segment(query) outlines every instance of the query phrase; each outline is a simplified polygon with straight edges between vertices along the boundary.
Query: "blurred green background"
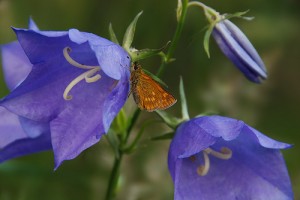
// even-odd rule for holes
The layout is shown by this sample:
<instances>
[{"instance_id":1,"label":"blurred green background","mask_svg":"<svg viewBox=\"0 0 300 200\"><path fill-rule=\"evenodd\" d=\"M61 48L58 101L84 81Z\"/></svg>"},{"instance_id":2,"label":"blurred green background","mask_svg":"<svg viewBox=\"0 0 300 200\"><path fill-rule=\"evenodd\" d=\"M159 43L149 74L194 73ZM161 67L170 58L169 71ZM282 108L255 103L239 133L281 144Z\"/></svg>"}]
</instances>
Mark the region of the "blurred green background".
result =
<instances>
[{"instance_id":1,"label":"blurred green background","mask_svg":"<svg viewBox=\"0 0 300 200\"><path fill-rule=\"evenodd\" d=\"M300 88L300 0L263 0L229 0L223 1L213 0L202 1L222 13L231 13L250 9L249 16L255 16L255 20L247 21L240 19L231 20L242 29L252 42L262 57L267 67L269 74L269 79L260 85L253 84L246 79L220 51L212 39L211 42L211 58L208 59L203 49L203 28L207 25L202 11L197 8L189 9L183 34L175 54L176 61L170 64L163 78L174 95L179 98L178 87L180 75L184 80L190 115L192 117L202 112L209 111L216 111L220 114L239 119L244 121L272 138L289 143L294 144L294 147L283 152L291 178L296 199L300 199ZM20 27L27 27L28 19L32 17L42 30L66 30L70 28L76 28L83 31L91 32L104 37L108 37L108 26L111 21L118 37L121 41L125 29L138 12L144 11L137 25L136 34L133 45L138 49L147 48L158 48L171 39L176 27L175 9L177 4L177 0L109 0L88 0L84 1L60 0L43 1L37 0L0 0L0 43L3 44L15 40L15 35L9 26ZM74 160L65 162L57 171L53 171L53 156L51 152L47 152L15 159L0 165L0 200L69 200L85 199L98 200L104 198L109 174L113 163L113 153L104 137L99 143L87 150ZM121 168L122 173L121 186L118 199L128 199L132 200L143 199L173 199L173 189L167 166L167 156L169 141L153 142L149 141L150 137L156 136L166 131L164 126L156 125L145 133L138 151L126 157ZM142 62L143 66L154 74L160 64L160 57L153 57ZM180 104L178 103L167 111L179 116L180 112ZM1 73L0 90L1 97L8 93L4 83ZM139 124L146 118L156 118L156 114L143 112ZM131 97L126 106L129 115L135 106Z\"/></svg>"}]
</instances>

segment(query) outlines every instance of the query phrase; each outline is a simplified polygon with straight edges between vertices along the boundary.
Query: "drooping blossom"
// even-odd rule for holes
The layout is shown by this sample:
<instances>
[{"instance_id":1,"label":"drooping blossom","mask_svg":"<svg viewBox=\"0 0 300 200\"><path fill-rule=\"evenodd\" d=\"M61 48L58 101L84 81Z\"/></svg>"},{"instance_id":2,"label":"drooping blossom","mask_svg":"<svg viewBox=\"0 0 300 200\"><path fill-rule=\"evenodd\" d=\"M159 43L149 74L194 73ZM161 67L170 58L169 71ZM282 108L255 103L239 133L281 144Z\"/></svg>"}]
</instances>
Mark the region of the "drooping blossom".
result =
<instances>
[{"instance_id":1,"label":"drooping blossom","mask_svg":"<svg viewBox=\"0 0 300 200\"><path fill-rule=\"evenodd\" d=\"M222 51L234 64L249 80L259 84L262 80L267 78L267 71L263 62L259 55L249 40L241 30L235 25L231 21L227 20L222 20L215 24L212 34L216 42Z\"/></svg>"},{"instance_id":2,"label":"drooping blossom","mask_svg":"<svg viewBox=\"0 0 300 200\"><path fill-rule=\"evenodd\" d=\"M290 145L276 141L264 135L243 122L239 120L218 116L206 116L195 118L181 124L176 131L175 136L170 146L168 160L169 170L173 180L175 189L174 200L209 200L220 199L224 200L241 199L255 199L260 200L271 199L276 200L293 199L293 194L289 177L280 149L284 149L290 147Z\"/></svg>"},{"instance_id":3,"label":"drooping blossom","mask_svg":"<svg viewBox=\"0 0 300 200\"><path fill-rule=\"evenodd\" d=\"M2 52L3 68L6 82L11 92L0 101L1 121L0 125L1 139L0 162L19 156L50 149L54 151L55 169L65 160L73 159L86 149L99 141L102 135L107 132L112 121L126 101L129 90L130 60L129 56L125 50L117 44L93 34L71 29L67 31L39 31L32 20L30 29L14 29L18 39L17 42L2 46ZM7 120L6 124L3 119Z\"/></svg>"},{"instance_id":4,"label":"drooping blossom","mask_svg":"<svg viewBox=\"0 0 300 200\"><path fill-rule=\"evenodd\" d=\"M212 34L216 42L221 50L246 77L251 81L259 84L262 80L267 78L267 71L265 66L262 60L256 50L253 46L249 40L241 30L234 24L228 18L237 17L250 19L246 17L241 17L247 12L241 12L233 14L226 14L222 15L214 9L205 5L201 2L193 1L189 2L189 6L195 6L199 7L203 9L206 17L209 22L209 27L206 32L204 40L204 47L207 54L209 55L209 39L211 34Z\"/></svg>"}]
</instances>

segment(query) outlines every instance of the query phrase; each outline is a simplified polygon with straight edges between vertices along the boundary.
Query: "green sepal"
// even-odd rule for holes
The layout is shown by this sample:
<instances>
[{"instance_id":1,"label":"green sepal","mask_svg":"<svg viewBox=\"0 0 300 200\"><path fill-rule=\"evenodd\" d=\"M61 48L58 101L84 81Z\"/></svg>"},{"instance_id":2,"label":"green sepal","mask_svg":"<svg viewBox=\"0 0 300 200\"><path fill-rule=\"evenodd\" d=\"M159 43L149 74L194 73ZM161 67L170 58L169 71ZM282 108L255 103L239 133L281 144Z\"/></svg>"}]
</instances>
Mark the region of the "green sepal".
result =
<instances>
[{"instance_id":1,"label":"green sepal","mask_svg":"<svg viewBox=\"0 0 300 200\"><path fill-rule=\"evenodd\" d=\"M224 14L223 17L224 21L226 19L235 18L233 17L241 18L246 20L250 20L249 21L254 19L254 17L248 17L242 16L248 13L249 11L250 10L245 10L247 11L238 12L231 14Z\"/></svg>"},{"instance_id":2,"label":"green sepal","mask_svg":"<svg viewBox=\"0 0 300 200\"><path fill-rule=\"evenodd\" d=\"M141 12L137 14L137 15L128 27L125 33L123 40L123 48L129 52L130 51L130 47L132 43L134 36L135 32L136 24L138 20L138 19L143 12L142 10Z\"/></svg>"},{"instance_id":3,"label":"green sepal","mask_svg":"<svg viewBox=\"0 0 300 200\"><path fill-rule=\"evenodd\" d=\"M127 117L123 108L122 108L113 121L110 129L111 129L118 135L125 135L126 133L126 132L128 125L130 122L129 118Z\"/></svg>"},{"instance_id":4,"label":"green sepal","mask_svg":"<svg viewBox=\"0 0 300 200\"><path fill-rule=\"evenodd\" d=\"M180 77L179 92L180 92L181 108L182 116L182 120L187 121L185 120L189 120L188 108L186 99L186 95L185 94L183 81L182 77Z\"/></svg>"},{"instance_id":5,"label":"green sepal","mask_svg":"<svg viewBox=\"0 0 300 200\"><path fill-rule=\"evenodd\" d=\"M179 119L162 110L157 110L155 111L168 126L173 129L177 129L175 128L184 120L180 119Z\"/></svg>"},{"instance_id":6,"label":"green sepal","mask_svg":"<svg viewBox=\"0 0 300 200\"><path fill-rule=\"evenodd\" d=\"M169 132L155 137L153 137L150 139L154 141L165 140L170 140L174 137L175 133L176 132Z\"/></svg>"},{"instance_id":7,"label":"green sepal","mask_svg":"<svg viewBox=\"0 0 300 200\"><path fill-rule=\"evenodd\" d=\"M115 43L118 44L119 44L118 40L112 27L112 25L110 22L109 27L109 32L110 40Z\"/></svg>"},{"instance_id":8,"label":"green sepal","mask_svg":"<svg viewBox=\"0 0 300 200\"><path fill-rule=\"evenodd\" d=\"M170 41L168 41L164 46L158 49L145 49L139 50L132 48L130 48L128 53L130 54L132 62L134 62L140 60L156 55L160 55L160 54L163 50L167 48L167 47L170 43Z\"/></svg>"},{"instance_id":9,"label":"green sepal","mask_svg":"<svg viewBox=\"0 0 300 200\"><path fill-rule=\"evenodd\" d=\"M123 108L122 108L116 117L116 121L119 128L119 130L121 133L125 133L128 126L128 117L127 117L125 112Z\"/></svg>"},{"instance_id":10,"label":"green sepal","mask_svg":"<svg viewBox=\"0 0 300 200\"><path fill-rule=\"evenodd\" d=\"M210 24L207 29L204 36L204 42L203 40L204 49L208 57L209 58L210 58L209 45L210 37L214 28L215 24Z\"/></svg>"},{"instance_id":11,"label":"green sepal","mask_svg":"<svg viewBox=\"0 0 300 200\"><path fill-rule=\"evenodd\" d=\"M106 137L109 143L112 148L117 159L119 159L120 155L119 150L120 142L115 131L111 129L109 129L108 134L107 132Z\"/></svg>"}]
</instances>

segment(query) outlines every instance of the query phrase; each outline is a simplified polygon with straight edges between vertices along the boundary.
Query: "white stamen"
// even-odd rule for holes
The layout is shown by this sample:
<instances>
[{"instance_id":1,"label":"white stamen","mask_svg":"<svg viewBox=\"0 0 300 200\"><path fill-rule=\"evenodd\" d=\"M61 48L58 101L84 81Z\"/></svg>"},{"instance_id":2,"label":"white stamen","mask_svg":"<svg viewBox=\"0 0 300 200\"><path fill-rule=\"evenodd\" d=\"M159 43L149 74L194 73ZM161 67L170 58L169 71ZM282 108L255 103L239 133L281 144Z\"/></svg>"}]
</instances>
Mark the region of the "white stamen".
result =
<instances>
[{"instance_id":1,"label":"white stamen","mask_svg":"<svg viewBox=\"0 0 300 200\"><path fill-rule=\"evenodd\" d=\"M208 155L205 151L203 151L204 161L204 165L200 165L197 169L197 174L201 176L205 176L208 172L210 167L210 161Z\"/></svg>"},{"instance_id":2,"label":"white stamen","mask_svg":"<svg viewBox=\"0 0 300 200\"><path fill-rule=\"evenodd\" d=\"M231 158L232 156L232 150L226 147L222 147L220 151L220 152L214 150L210 148L207 148L202 152L204 157L204 165L200 165L197 169L197 174L201 176L205 176L208 172L210 167L210 163L209 154L215 157L220 159L227 160ZM190 157L193 162L195 161L195 157Z\"/></svg>"},{"instance_id":3,"label":"white stamen","mask_svg":"<svg viewBox=\"0 0 300 200\"><path fill-rule=\"evenodd\" d=\"M218 158L226 160L230 159L232 156L232 152L229 148L225 147L222 147L220 151L220 152L214 150L210 148L205 149L204 151L209 154L210 154Z\"/></svg>"},{"instance_id":4,"label":"white stamen","mask_svg":"<svg viewBox=\"0 0 300 200\"><path fill-rule=\"evenodd\" d=\"M95 75L96 72L100 71L100 68L95 68L90 70L86 73L86 74L84 78L87 83L90 83L95 82L101 78L101 76L102 75L98 74Z\"/></svg>"},{"instance_id":5,"label":"white stamen","mask_svg":"<svg viewBox=\"0 0 300 200\"><path fill-rule=\"evenodd\" d=\"M81 64L74 60L70 57L69 53L72 51L70 47L65 47L63 50L63 54L66 60L72 65L79 68L83 69L87 69L100 68L100 66L90 66Z\"/></svg>"},{"instance_id":6,"label":"white stamen","mask_svg":"<svg viewBox=\"0 0 300 200\"><path fill-rule=\"evenodd\" d=\"M92 83L98 81L101 77L101 75L96 73L101 70L100 66L93 66L83 65L77 62L70 57L69 53L71 52L71 48L69 47L65 47L63 50L63 54L65 58L71 65L79 68L89 70L81 74L70 82L68 86L65 89L63 94L63 98L66 100L71 100L73 96L69 95L68 95L71 89L82 80L84 79L87 83Z\"/></svg>"}]
</instances>

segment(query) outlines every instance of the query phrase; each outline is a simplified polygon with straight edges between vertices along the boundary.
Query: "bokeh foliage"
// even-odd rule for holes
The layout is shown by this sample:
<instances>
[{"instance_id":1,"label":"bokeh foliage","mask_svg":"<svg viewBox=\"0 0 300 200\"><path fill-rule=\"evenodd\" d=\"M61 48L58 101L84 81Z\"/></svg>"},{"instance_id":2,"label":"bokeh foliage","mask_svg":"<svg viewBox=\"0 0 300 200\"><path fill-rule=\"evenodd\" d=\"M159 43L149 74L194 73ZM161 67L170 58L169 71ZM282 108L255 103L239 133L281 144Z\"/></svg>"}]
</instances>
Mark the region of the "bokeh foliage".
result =
<instances>
[{"instance_id":1,"label":"bokeh foliage","mask_svg":"<svg viewBox=\"0 0 300 200\"><path fill-rule=\"evenodd\" d=\"M182 76L185 84L190 116L194 116L202 112L215 111L222 115L239 119L244 121L272 138L289 143L294 144L294 147L283 152L291 177L296 199L300 199L300 133L300 105L300 80L300 38L300 2L296 0L279 1L267 0L263 1L255 0L246 0L242 1L232 0L221 1L215 0L204 2L222 13L226 12L231 13L250 9L249 16L256 16L252 22L239 19L232 19L246 34L253 43L264 61L269 73L269 79L261 85L254 84L245 79L241 73L233 66L221 52L212 40L210 49L211 59L207 58L202 45L204 33L203 28L206 24L203 12L196 8L189 9L182 37L175 54L176 61L170 64L162 80L168 84L170 90L179 98L179 77ZM0 44L15 40L15 36L9 26L26 27L30 16L34 19L40 28L44 30L66 30L72 27L108 38L108 26L111 22L120 41L127 26L138 12L144 11L138 22L133 45L138 49L147 48L159 48L172 38L176 25L176 17L175 12L177 0L152 1L146 0L92 0L82 1L60 0L45 1L33 0L0 0ZM68 200L85 199L98 200L104 197L108 179L113 160L113 153L104 137L98 144L87 150L75 160L65 162L57 171L53 172L53 156L51 152L47 152L16 159L0 165L0 200L25 200L46 199ZM121 168L123 175L120 183L122 187L120 191L119 199L172 199L172 184L167 168L167 156L169 141L151 142L149 138L168 131L164 126L156 125L146 132L138 151L126 158ZM160 57L143 60L142 65L154 74L160 64ZM0 91L1 97L8 93L1 72ZM143 113L139 121L139 125L147 118L153 118L157 116L153 113ZM174 107L168 110L179 116L181 104L177 103ZM134 105L131 97L126 106L129 115Z\"/></svg>"}]
</instances>

